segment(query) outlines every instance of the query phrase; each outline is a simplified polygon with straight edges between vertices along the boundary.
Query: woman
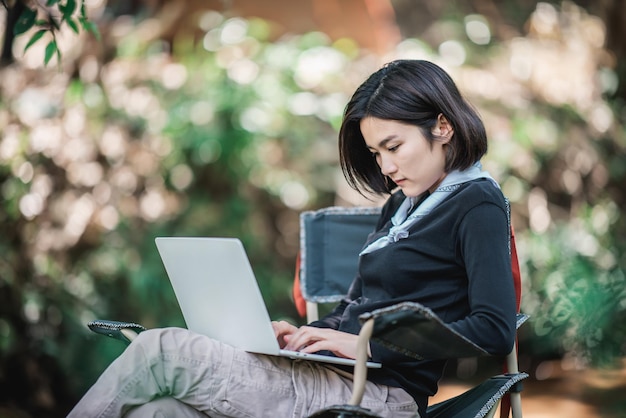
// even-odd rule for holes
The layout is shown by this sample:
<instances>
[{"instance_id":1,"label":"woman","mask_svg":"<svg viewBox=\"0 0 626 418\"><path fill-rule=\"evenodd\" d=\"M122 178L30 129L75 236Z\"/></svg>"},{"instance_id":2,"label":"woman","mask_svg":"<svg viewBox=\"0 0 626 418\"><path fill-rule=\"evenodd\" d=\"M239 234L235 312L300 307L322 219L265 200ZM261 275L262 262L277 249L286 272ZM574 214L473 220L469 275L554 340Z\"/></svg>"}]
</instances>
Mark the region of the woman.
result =
<instances>
[{"instance_id":1,"label":"woman","mask_svg":"<svg viewBox=\"0 0 626 418\"><path fill-rule=\"evenodd\" d=\"M329 315L300 329L283 321L272 324L281 347L309 352L326 350L342 357L355 358L359 314L404 301L416 301L430 308L454 329L494 355L505 355L511 350L515 332L515 303L508 246L509 229L506 203L496 183L480 167L479 161L487 149L486 131L478 115L462 97L451 78L439 67L427 61L403 60L391 62L369 77L355 92L346 109L339 135L340 160L347 180L356 190L391 194L382 211L376 232L371 234L360 255L359 272L347 296ZM180 403L179 415L201 416L197 411L213 417L305 417L329 405L345 403L350 397L352 381L349 369L242 352L186 330L169 328L143 332L103 374L69 416L120 416L139 404L132 414L159 408L158 404ZM369 352L372 359L383 364L383 369L370 370L362 406L384 417L424 417L428 398L436 392L445 361L418 361L371 342ZM159 401L148 402L157 397L166 397Z\"/></svg>"}]
</instances>

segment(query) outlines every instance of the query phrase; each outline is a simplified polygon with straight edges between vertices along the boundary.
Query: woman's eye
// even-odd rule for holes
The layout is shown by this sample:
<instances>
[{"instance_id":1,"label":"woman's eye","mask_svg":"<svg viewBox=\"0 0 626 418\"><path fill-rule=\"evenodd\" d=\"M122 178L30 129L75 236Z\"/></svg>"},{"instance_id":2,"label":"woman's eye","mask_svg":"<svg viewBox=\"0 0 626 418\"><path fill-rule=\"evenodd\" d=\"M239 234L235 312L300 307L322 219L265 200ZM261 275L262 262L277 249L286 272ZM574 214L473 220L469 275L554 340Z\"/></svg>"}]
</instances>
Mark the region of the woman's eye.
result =
<instances>
[{"instance_id":1,"label":"woman's eye","mask_svg":"<svg viewBox=\"0 0 626 418\"><path fill-rule=\"evenodd\" d=\"M399 148L399 145L395 145L393 146L388 148L389 153L390 152L394 152L398 150L397 149Z\"/></svg>"}]
</instances>

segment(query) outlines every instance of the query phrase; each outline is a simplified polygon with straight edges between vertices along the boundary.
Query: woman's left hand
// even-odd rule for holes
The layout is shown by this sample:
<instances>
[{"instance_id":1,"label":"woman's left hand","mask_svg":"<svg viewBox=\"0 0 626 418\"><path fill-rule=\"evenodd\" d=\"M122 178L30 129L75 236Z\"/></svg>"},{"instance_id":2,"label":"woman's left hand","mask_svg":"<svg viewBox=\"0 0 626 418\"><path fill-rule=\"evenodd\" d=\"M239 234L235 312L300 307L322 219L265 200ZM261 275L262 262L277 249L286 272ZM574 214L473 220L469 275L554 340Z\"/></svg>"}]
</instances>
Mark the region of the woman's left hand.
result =
<instances>
[{"instance_id":1,"label":"woman's left hand","mask_svg":"<svg viewBox=\"0 0 626 418\"><path fill-rule=\"evenodd\" d=\"M295 332L289 335L285 335L284 339L286 343L285 349L295 351L300 351L306 353L312 353L323 350L327 350L333 352L337 357L356 359L357 335L326 328L321 328L306 326L302 326Z\"/></svg>"}]
</instances>

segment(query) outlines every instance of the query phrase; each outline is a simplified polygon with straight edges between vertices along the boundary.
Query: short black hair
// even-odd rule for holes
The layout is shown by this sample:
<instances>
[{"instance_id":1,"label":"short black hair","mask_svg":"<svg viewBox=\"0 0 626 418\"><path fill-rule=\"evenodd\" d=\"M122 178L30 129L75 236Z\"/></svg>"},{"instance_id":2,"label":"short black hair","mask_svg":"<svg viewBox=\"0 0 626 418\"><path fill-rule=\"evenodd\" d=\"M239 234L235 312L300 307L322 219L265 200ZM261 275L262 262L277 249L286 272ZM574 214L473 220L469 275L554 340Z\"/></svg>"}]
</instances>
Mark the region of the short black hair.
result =
<instances>
[{"instance_id":1,"label":"short black hair","mask_svg":"<svg viewBox=\"0 0 626 418\"><path fill-rule=\"evenodd\" d=\"M361 120L368 117L397 121L417 126L431 143L436 139L431 132L441 113L453 127L454 133L447 147L445 171L468 169L487 152L487 141L485 128L481 119L477 112L462 96L453 80L442 68L431 62L422 60L396 60L387 64L370 76L355 92L346 107L339 133L339 152L341 167L349 185L360 192L390 193L395 186L389 178L383 175L367 147L360 128Z\"/></svg>"}]
</instances>

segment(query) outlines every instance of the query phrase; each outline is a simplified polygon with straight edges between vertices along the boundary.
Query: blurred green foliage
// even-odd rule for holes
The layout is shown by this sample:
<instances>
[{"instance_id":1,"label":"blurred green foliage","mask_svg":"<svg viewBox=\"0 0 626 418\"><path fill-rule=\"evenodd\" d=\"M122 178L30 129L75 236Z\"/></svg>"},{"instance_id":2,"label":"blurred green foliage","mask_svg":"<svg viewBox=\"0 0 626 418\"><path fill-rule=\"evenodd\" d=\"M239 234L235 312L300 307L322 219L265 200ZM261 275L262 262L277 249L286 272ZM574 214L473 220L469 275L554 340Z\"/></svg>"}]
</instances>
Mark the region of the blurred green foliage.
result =
<instances>
[{"instance_id":1,"label":"blurred green foliage","mask_svg":"<svg viewBox=\"0 0 626 418\"><path fill-rule=\"evenodd\" d=\"M337 163L336 132L344 106L354 88L382 62L347 39L333 40L318 32L272 39L268 22L226 16L209 10L199 15L200 26L169 41L143 38L141 26L134 33L126 19L112 20L98 48L86 41L65 52L57 70L38 69L29 58L40 45L36 43L14 65L0 68L0 192L2 196L0 250L0 415L19 410L34 416L62 416L111 360L123 350L123 344L89 333L84 323L95 318L129 320L149 326L183 326L182 318L154 245L155 236L237 236L244 242L273 317L298 321L290 294L299 234L298 212L333 204L343 192ZM558 8L542 3L527 19L528 32L515 38L477 41L468 28L472 22L487 26L486 19L454 10L433 23L433 33L447 33L441 44L415 39L403 40L388 58L413 57L435 60L446 67L484 118L492 142L484 165L498 178L511 201L524 277L523 311L532 316L522 335L522 351L538 357L571 356L582 365L609 365L624 356L626 308L626 225L624 219L624 109L615 93L614 73L604 64L593 39L584 36L599 23L571 5Z\"/></svg>"},{"instance_id":2,"label":"blurred green foliage","mask_svg":"<svg viewBox=\"0 0 626 418\"><path fill-rule=\"evenodd\" d=\"M46 82L31 84L32 93L43 97L42 103L30 103L46 116L24 122L12 107L18 98L4 92L1 104L5 123L0 180L5 210L0 214L4 232L0 243L4 256L0 264L3 297L10 300L2 304L0 322L3 371L24 353L54 357L67 375L56 382L44 382L28 387L38 376L48 374L39 363L23 383L12 381L12 373L2 376L2 404L17 399L26 408L25 394L50 397L67 404L54 406L66 409L123 348L122 344L97 337L85 328L86 321L102 317L136 321L150 327L185 325L153 243L156 236L236 236L244 241L273 317L300 321L289 298L298 243L298 211L307 207L332 204L335 171L328 163L335 160L333 120L337 120L346 98L320 84L324 77L303 88L294 81L294 67L306 51L332 51L341 66L349 61L345 54L333 48L326 36L314 33L270 44L262 35L265 22L225 18L214 14L216 37L229 31L238 39L224 44L218 38L214 47L180 40L176 62L156 45L134 45L134 39L120 42L116 59L104 64L100 81L67 80L66 93L57 103ZM18 68L5 68L4 74L26 84ZM32 402L33 412L46 407Z\"/></svg>"},{"instance_id":3,"label":"blurred green foliage","mask_svg":"<svg viewBox=\"0 0 626 418\"><path fill-rule=\"evenodd\" d=\"M602 261L579 253L577 246L584 245L580 237L571 237L572 231L565 227L561 227L549 234L528 234L521 245L532 250L532 254L526 262L529 281L524 306L535 314L532 324L533 335L528 343L537 356L571 353L576 355L585 366L589 364L612 367L623 354L623 345L626 338L626 331L619 324L625 320L624 303L626 292L624 270L616 266L607 269L602 265ZM614 254L604 254L605 258Z\"/></svg>"}]
</instances>

